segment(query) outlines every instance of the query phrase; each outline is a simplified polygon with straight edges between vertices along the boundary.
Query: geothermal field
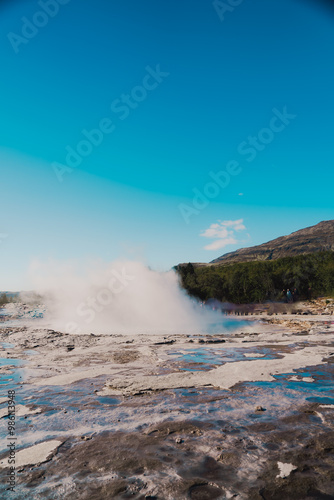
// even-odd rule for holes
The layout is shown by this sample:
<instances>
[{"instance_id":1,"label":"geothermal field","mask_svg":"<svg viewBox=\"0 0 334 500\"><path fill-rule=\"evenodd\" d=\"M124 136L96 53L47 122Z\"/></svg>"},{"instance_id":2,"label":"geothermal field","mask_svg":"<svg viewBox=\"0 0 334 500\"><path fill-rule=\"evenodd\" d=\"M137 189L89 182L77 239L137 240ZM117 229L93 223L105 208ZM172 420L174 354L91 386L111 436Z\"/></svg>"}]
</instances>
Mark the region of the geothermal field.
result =
<instances>
[{"instance_id":1,"label":"geothermal field","mask_svg":"<svg viewBox=\"0 0 334 500\"><path fill-rule=\"evenodd\" d=\"M0 373L1 389L1 498L26 499L130 499L251 499L255 500L324 499L334 498L334 316L328 313L259 315L243 317L208 311L206 330L171 332L159 332L101 333L91 324L92 332L67 332L50 328L44 305L10 304L1 311L0 335L1 347ZM8 415L9 397L15 418L13 435L9 435L10 421ZM15 460L15 469L11 471L8 462L11 453ZM11 478L16 481L15 491L9 491Z\"/></svg>"},{"instance_id":2,"label":"geothermal field","mask_svg":"<svg viewBox=\"0 0 334 500\"><path fill-rule=\"evenodd\" d=\"M0 500L334 500L334 167L333 128L334 104L334 0L0 0L1 54L0 101L0 178L1 186L0 261Z\"/></svg>"}]
</instances>

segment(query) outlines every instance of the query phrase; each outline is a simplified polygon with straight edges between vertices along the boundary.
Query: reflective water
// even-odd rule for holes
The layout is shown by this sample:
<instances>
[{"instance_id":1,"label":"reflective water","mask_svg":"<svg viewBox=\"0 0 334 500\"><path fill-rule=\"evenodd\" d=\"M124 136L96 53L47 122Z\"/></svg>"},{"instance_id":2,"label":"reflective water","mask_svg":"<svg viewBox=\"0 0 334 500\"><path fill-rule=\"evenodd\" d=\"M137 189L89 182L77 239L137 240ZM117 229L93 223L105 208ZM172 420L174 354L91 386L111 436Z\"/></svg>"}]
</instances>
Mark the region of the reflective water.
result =
<instances>
[{"instance_id":1,"label":"reflective water","mask_svg":"<svg viewBox=\"0 0 334 500\"><path fill-rule=\"evenodd\" d=\"M246 361L258 359L274 359L280 357L270 349L264 348L257 348L254 352L250 352L249 348L207 347L202 347L195 349L190 349L183 352L170 352L169 355L174 362L177 362L180 370L187 371L208 370L212 368L229 362L242 361Z\"/></svg>"}]
</instances>

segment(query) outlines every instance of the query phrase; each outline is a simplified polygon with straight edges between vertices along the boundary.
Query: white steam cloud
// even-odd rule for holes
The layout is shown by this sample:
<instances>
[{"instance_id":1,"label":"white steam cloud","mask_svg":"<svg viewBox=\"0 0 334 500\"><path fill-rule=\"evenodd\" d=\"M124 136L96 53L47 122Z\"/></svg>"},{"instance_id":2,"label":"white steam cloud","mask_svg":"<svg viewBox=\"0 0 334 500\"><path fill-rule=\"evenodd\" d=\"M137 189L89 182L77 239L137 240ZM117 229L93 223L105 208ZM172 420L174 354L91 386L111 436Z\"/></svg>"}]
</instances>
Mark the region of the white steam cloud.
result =
<instances>
[{"instance_id":1,"label":"white steam cloud","mask_svg":"<svg viewBox=\"0 0 334 500\"><path fill-rule=\"evenodd\" d=\"M198 303L190 299L180 287L176 273L172 271L162 273L151 270L141 263L130 261L118 261L108 264L101 262L79 267L78 264L50 262L46 263L35 261L30 268L30 277L35 291L42 295L47 307L46 320L50 328L69 333L125 334L149 333L154 334L195 333L207 330L210 324L223 321L221 314L201 308Z\"/></svg>"}]
</instances>

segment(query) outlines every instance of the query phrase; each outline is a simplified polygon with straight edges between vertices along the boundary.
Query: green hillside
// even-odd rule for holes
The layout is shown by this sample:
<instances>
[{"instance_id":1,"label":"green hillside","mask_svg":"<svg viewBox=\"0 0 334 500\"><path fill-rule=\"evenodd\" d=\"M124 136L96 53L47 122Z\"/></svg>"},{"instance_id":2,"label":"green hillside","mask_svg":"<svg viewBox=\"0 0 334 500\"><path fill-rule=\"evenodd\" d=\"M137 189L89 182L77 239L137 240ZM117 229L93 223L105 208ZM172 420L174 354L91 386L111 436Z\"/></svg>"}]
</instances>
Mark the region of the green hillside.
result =
<instances>
[{"instance_id":1,"label":"green hillside","mask_svg":"<svg viewBox=\"0 0 334 500\"><path fill-rule=\"evenodd\" d=\"M334 251L326 251L292 257L286 257L275 260L246 262L227 265L203 266L194 266L190 263L180 265L175 268L179 274L182 287L191 295L203 300L214 298L224 302L231 302L236 304L257 303L269 300L284 300L283 290L288 288L292 290L297 289L297 298L304 299L319 296L334 296Z\"/></svg>"}]
</instances>

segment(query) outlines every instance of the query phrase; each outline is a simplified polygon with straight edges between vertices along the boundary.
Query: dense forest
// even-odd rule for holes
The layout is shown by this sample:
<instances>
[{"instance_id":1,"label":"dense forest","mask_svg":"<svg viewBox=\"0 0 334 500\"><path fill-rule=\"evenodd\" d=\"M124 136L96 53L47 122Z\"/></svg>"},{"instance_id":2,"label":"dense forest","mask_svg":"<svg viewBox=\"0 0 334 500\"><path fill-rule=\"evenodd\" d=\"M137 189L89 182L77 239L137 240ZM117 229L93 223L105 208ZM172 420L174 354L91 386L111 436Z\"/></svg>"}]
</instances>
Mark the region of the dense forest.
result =
<instances>
[{"instance_id":1,"label":"dense forest","mask_svg":"<svg viewBox=\"0 0 334 500\"><path fill-rule=\"evenodd\" d=\"M295 297L302 299L308 299L320 296L334 296L334 252L328 251L290 257L269 261L257 261L233 264L197 266L190 263L180 265L175 268L180 277L181 284L190 295L197 297L203 301L214 298L224 302L231 302L237 304L257 303L267 301L284 301L286 289L295 290Z\"/></svg>"}]
</instances>

